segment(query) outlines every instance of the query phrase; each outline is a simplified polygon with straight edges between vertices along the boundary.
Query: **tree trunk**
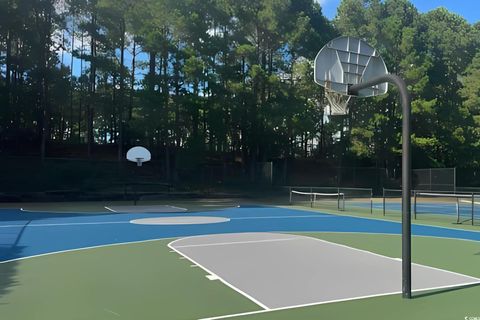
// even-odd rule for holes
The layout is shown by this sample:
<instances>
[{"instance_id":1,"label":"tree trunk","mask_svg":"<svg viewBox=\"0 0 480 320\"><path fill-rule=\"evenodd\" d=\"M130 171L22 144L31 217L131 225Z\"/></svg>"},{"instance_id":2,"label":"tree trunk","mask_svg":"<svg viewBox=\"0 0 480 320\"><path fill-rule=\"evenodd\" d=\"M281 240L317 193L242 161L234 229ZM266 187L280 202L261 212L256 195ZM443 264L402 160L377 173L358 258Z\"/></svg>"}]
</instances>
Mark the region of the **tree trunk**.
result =
<instances>
[{"instance_id":1,"label":"tree trunk","mask_svg":"<svg viewBox=\"0 0 480 320\"><path fill-rule=\"evenodd\" d=\"M130 95L129 106L128 121L132 120L133 107L134 93L135 87L135 73L136 53L136 43L134 39L133 43L132 60L132 67L130 83Z\"/></svg>"},{"instance_id":2,"label":"tree trunk","mask_svg":"<svg viewBox=\"0 0 480 320\"><path fill-rule=\"evenodd\" d=\"M155 90L156 66L156 52L151 51L150 53L149 51L149 70L147 78L147 83L148 89L151 93Z\"/></svg>"},{"instance_id":3,"label":"tree trunk","mask_svg":"<svg viewBox=\"0 0 480 320\"><path fill-rule=\"evenodd\" d=\"M74 85L73 76L74 62L74 58L73 53L75 49L75 22L72 18L72 35L71 39L72 43L71 51L70 72L70 97L69 124L69 134L67 138L71 139L73 135L73 126L74 120L73 107Z\"/></svg>"},{"instance_id":4,"label":"tree trunk","mask_svg":"<svg viewBox=\"0 0 480 320\"><path fill-rule=\"evenodd\" d=\"M87 111L87 155L90 159L92 155L92 151L94 140L94 134L93 121L94 115L93 104L95 100L96 83L96 28L95 27L96 21L96 16L94 12L91 17L91 22L92 28L95 28L95 30L92 30L90 47L91 53L90 71L89 88L88 102L86 107Z\"/></svg>"},{"instance_id":5,"label":"tree trunk","mask_svg":"<svg viewBox=\"0 0 480 320\"><path fill-rule=\"evenodd\" d=\"M48 58L50 49L51 25L51 17L49 13L43 12L42 26L38 25L40 17L36 16L38 30L41 41L39 67L40 65L39 90L39 96L42 115L41 135L40 152L40 157L43 162L46 156L46 146L50 133L50 114L48 98L48 78L47 74L48 70Z\"/></svg>"},{"instance_id":6,"label":"tree trunk","mask_svg":"<svg viewBox=\"0 0 480 320\"><path fill-rule=\"evenodd\" d=\"M124 101L124 80L125 76L124 71L124 62L125 40L125 22L122 18L120 28L121 28L120 49L120 71L119 84L120 88L119 93L118 110L119 124L118 145L117 143L118 149L118 161L121 162L123 161L123 155L124 133L124 105L123 107Z\"/></svg>"},{"instance_id":7,"label":"tree trunk","mask_svg":"<svg viewBox=\"0 0 480 320\"><path fill-rule=\"evenodd\" d=\"M6 88L6 106L7 112L10 112L11 90L11 55L12 45L11 47L12 41L12 35L10 30L7 31L6 48L6 76L5 80Z\"/></svg>"}]
</instances>

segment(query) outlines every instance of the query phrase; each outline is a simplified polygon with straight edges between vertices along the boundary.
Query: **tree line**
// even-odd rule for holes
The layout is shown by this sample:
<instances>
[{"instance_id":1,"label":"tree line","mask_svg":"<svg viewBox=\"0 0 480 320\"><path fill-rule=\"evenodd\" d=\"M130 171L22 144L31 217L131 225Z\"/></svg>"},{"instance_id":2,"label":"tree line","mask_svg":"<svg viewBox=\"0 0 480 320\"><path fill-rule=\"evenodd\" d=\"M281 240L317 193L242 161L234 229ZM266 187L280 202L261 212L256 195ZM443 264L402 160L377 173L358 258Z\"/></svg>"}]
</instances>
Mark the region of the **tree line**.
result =
<instances>
[{"instance_id":1,"label":"tree line","mask_svg":"<svg viewBox=\"0 0 480 320\"><path fill-rule=\"evenodd\" d=\"M42 158L48 157L51 149L60 145L66 150L81 149L85 158L96 158L96 146L114 146L119 161L123 160L127 147L140 144L161 155L166 167L194 167L208 161L241 162L247 170L255 170L255 162L275 159L312 158L342 164L371 165L390 168L398 168L401 146L400 134L401 114L395 89L381 98L352 100L347 116L329 118L324 111L326 101L323 90L313 82L313 59L320 48L331 39L342 34L361 37L378 49L385 60L389 71L405 77L412 95L414 166L478 167L480 135L480 24L470 24L461 17L442 8L421 14L408 0L343 0L334 19L330 21L323 15L320 4L313 0L3 0L0 5L0 141L2 154L32 152Z\"/></svg>"}]
</instances>

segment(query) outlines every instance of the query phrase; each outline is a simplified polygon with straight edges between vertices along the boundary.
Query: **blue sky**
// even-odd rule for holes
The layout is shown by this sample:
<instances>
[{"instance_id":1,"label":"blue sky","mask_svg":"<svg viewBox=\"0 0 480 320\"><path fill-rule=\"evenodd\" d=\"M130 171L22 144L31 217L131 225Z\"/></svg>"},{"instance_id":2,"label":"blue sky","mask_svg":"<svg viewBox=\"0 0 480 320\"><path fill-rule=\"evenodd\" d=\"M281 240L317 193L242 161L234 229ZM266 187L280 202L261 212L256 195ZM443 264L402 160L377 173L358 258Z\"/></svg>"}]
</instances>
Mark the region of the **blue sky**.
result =
<instances>
[{"instance_id":1,"label":"blue sky","mask_svg":"<svg viewBox=\"0 0 480 320\"><path fill-rule=\"evenodd\" d=\"M458 14L464 17L468 22L473 23L480 21L480 0L410 0L420 12L424 13L442 6L446 8L450 11ZM330 19L333 19L335 17L337 8L341 0L316 0L321 4L323 13Z\"/></svg>"},{"instance_id":2,"label":"blue sky","mask_svg":"<svg viewBox=\"0 0 480 320\"><path fill-rule=\"evenodd\" d=\"M448 9L449 11L454 12L464 17L468 22L473 23L480 21L480 0L410 0L420 12L424 13L439 7L442 6ZM323 13L328 19L332 19L335 17L338 5L340 4L341 0L316 0L321 4ZM78 59L74 59L74 75L79 75L80 63ZM137 61L146 61L147 57L145 53L140 53ZM137 69L137 80L143 77L145 70ZM131 58L131 54L127 52L126 55L127 66L130 67ZM70 55L65 51L64 58L67 64L69 65Z\"/></svg>"}]
</instances>

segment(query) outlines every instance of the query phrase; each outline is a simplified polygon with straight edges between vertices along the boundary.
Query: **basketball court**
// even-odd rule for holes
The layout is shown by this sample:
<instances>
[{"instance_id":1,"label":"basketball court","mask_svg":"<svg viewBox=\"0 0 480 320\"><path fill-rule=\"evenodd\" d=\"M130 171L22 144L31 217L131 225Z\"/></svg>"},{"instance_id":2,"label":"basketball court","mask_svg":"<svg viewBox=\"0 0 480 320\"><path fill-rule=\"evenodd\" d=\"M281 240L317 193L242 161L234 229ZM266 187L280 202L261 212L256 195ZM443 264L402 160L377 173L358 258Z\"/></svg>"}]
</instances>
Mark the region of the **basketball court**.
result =
<instances>
[{"instance_id":1,"label":"basketball court","mask_svg":"<svg viewBox=\"0 0 480 320\"><path fill-rule=\"evenodd\" d=\"M305 236L274 233L238 233L190 237L173 241L169 244L171 248L232 288L265 309L289 308L298 306L334 302L401 293L401 260ZM480 283L480 279L445 270L414 264L412 270L414 276L412 287L414 292L464 286Z\"/></svg>"}]
</instances>

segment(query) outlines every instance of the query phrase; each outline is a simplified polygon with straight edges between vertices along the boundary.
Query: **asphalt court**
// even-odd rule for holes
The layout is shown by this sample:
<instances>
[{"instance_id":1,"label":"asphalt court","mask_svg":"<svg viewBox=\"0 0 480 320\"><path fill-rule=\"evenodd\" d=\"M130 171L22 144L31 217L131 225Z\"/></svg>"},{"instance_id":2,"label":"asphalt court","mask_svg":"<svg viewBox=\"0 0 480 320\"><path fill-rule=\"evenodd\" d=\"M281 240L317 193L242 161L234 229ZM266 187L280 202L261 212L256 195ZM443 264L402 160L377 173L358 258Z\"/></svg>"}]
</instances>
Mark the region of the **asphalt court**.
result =
<instances>
[{"instance_id":1,"label":"asphalt court","mask_svg":"<svg viewBox=\"0 0 480 320\"><path fill-rule=\"evenodd\" d=\"M197 236L179 239L172 242L168 245L177 252L199 266L212 275L266 309L274 309L347 300L391 294L401 293L401 260L384 256L305 236L275 233L257 233L253 232ZM427 266L412 264L412 287L414 291L419 291L454 287L480 283L480 279Z\"/></svg>"}]
</instances>

